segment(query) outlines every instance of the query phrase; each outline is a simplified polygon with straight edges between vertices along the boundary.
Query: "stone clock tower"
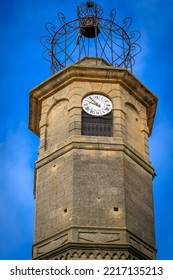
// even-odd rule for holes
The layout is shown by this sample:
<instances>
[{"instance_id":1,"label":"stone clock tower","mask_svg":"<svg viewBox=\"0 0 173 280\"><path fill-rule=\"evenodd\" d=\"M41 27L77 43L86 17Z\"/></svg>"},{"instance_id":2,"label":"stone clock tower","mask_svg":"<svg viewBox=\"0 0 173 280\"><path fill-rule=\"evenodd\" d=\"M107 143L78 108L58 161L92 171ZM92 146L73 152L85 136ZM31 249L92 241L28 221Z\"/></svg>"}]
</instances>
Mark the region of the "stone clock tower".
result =
<instances>
[{"instance_id":1,"label":"stone clock tower","mask_svg":"<svg viewBox=\"0 0 173 280\"><path fill-rule=\"evenodd\" d=\"M127 25L121 28L113 20L115 13L111 10L111 20L102 19L103 9L93 2L88 2L79 6L77 12L78 18L70 24L62 22L62 27L52 34L50 51L52 76L30 91L30 111L29 128L40 137L40 142L38 159L35 165L35 184L34 193L36 202L35 217L35 229L33 249L33 259L155 259L156 252L155 243L153 207L152 180L155 174L150 162L148 147L148 138L151 134L157 103L157 97L131 73L133 61L132 48L136 43L131 42L127 32ZM77 38L74 49L79 48L77 60L73 59L73 51L69 52L68 43L73 36ZM120 35L122 39L122 55L115 49L115 40ZM58 48L63 42L66 46L65 51L59 52ZM86 51L88 42L90 40L90 54ZM107 43L98 43L104 39ZM102 34L109 34L104 38ZM78 27L78 33L74 32Z\"/></svg>"}]
</instances>

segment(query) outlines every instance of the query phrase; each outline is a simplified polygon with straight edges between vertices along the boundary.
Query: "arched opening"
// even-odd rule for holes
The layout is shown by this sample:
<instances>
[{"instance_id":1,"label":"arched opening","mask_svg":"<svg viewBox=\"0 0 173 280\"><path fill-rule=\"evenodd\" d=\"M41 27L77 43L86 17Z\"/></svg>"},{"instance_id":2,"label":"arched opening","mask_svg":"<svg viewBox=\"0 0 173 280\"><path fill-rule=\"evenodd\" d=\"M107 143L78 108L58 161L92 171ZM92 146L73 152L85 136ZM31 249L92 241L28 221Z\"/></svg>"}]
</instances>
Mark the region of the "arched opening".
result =
<instances>
[{"instance_id":1,"label":"arched opening","mask_svg":"<svg viewBox=\"0 0 173 280\"><path fill-rule=\"evenodd\" d=\"M128 103L125 104L126 114L126 139L128 144L129 144L140 153L142 152L142 144L141 125L141 119L139 114L137 110L132 104Z\"/></svg>"},{"instance_id":2,"label":"arched opening","mask_svg":"<svg viewBox=\"0 0 173 280\"><path fill-rule=\"evenodd\" d=\"M47 145L47 149L52 148L57 144L57 140L59 142L63 141L68 137L69 133L69 117L67 108L68 106L68 100L64 99L62 99L53 106L51 108L48 114L47 119L47 130L46 137Z\"/></svg>"}]
</instances>

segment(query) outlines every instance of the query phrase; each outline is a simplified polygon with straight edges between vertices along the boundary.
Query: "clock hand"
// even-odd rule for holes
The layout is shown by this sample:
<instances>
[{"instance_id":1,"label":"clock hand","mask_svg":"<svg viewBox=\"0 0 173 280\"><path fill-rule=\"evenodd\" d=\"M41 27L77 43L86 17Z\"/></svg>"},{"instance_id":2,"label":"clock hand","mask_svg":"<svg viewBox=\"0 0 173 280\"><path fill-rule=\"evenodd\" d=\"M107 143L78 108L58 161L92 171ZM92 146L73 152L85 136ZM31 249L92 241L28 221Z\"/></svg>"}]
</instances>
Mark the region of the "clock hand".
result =
<instances>
[{"instance_id":1,"label":"clock hand","mask_svg":"<svg viewBox=\"0 0 173 280\"><path fill-rule=\"evenodd\" d=\"M92 102L90 101L91 104L95 105L100 108L102 106L96 102Z\"/></svg>"},{"instance_id":2,"label":"clock hand","mask_svg":"<svg viewBox=\"0 0 173 280\"><path fill-rule=\"evenodd\" d=\"M99 107L101 107L99 103L95 101L91 96L90 99L91 100L90 103L91 103ZM93 101L91 102L91 101Z\"/></svg>"},{"instance_id":3,"label":"clock hand","mask_svg":"<svg viewBox=\"0 0 173 280\"><path fill-rule=\"evenodd\" d=\"M90 104L97 105L95 102L89 101Z\"/></svg>"}]
</instances>

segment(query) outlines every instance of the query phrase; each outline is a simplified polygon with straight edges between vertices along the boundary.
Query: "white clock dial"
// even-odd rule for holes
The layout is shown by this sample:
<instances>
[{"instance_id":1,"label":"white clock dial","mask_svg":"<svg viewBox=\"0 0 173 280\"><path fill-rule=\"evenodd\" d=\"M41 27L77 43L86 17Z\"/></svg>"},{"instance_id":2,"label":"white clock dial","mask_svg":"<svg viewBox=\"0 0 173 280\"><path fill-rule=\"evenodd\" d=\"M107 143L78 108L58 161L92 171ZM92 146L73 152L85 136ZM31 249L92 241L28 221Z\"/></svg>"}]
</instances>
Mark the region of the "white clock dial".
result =
<instances>
[{"instance_id":1,"label":"white clock dial","mask_svg":"<svg viewBox=\"0 0 173 280\"><path fill-rule=\"evenodd\" d=\"M112 108L112 102L108 98L103 95L99 94L90 94L83 99L82 103L82 107L85 112L91 115L96 116L101 116L106 115L111 112Z\"/></svg>"}]
</instances>

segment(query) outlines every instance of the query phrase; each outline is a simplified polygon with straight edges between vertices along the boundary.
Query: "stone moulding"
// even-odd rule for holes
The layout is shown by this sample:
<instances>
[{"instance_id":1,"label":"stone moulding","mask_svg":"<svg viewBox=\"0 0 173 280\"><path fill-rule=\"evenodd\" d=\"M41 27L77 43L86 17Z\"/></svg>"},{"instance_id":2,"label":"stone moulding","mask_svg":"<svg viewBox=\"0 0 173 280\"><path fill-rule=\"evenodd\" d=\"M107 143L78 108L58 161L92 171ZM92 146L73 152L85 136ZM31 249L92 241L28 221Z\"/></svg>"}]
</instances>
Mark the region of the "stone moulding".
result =
<instances>
[{"instance_id":1,"label":"stone moulding","mask_svg":"<svg viewBox=\"0 0 173 280\"><path fill-rule=\"evenodd\" d=\"M143 241L138 237L125 228L97 228L77 227L73 226L57 234L42 242L36 243L33 247L33 251L34 259L49 259L50 254L53 259L73 259L73 257L78 259L82 259L82 254L85 254L86 259L91 259L91 253L92 255L92 259L97 259L99 253L101 259L106 259L105 256L110 257L107 259L139 259L139 254L141 257L141 259L154 259L156 251L153 247ZM71 235L76 235L76 241L71 242ZM121 245L122 239L127 241L122 244ZM55 248L53 252L51 248ZM75 252L77 255L74 256Z\"/></svg>"},{"instance_id":2,"label":"stone moulding","mask_svg":"<svg viewBox=\"0 0 173 280\"><path fill-rule=\"evenodd\" d=\"M39 159L36 163L36 169L37 169L49 162L53 161L56 158L72 150L73 149L88 149L96 150L117 151L121 151L131 157L139 164L145 169L153 176L154 174L154 170L150 164L140 155L138 156L136 152L137 151L133 152L133 150L128 146L123 143L117 143L117 141L114 141L114 137L111 141L109 137L109 142L97 143L93 141L92 140L90 136L90 141L85 139L85 141L82 141L84 138L83 136L74 136L76 137L72 137L67 141L66 145L62 144L63 145L58 148L56 146L56 151L51 151L53 152L46 155L44 153L44 157ZM98 136L97 139L98 141Z\"/></svg>"}]
</instances>

